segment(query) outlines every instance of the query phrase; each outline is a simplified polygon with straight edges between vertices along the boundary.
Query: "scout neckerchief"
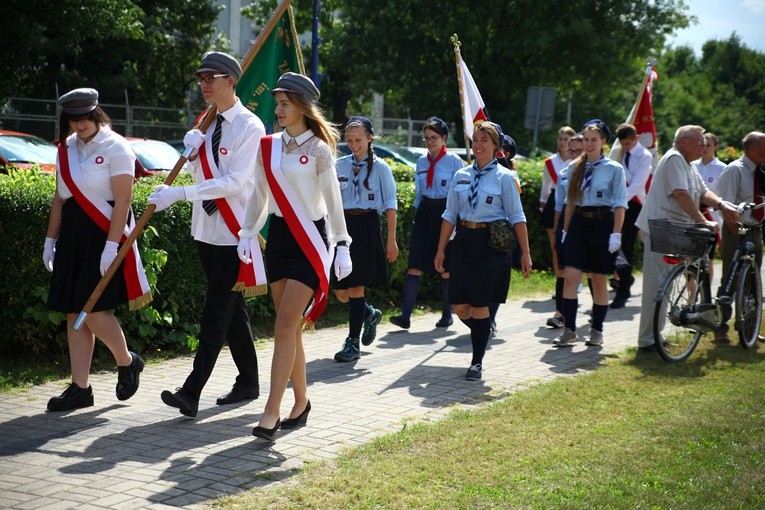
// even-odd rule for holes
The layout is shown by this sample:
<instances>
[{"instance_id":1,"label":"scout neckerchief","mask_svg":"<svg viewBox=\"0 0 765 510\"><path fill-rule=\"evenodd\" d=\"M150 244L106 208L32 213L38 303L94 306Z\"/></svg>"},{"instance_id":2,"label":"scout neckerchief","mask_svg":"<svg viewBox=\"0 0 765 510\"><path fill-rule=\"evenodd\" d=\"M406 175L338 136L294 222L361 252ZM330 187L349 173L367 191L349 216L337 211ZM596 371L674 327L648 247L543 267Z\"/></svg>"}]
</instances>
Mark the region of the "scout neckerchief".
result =
<instances>
[{"instance_id":1,"label":"scout neckerchief","mask_svg":"<svg viewBox=\"0 0 765 510\"><path fill-rule=\"evenodd\" d=\"M334 256L334 247L327 248L323 239L314 223L309 217L301 201L287 180L281 167L282 139L282 133L261 137L261 152L263 159L265 173L270 189L279 209L289 228L314 270L319 280L319 285L312 302L309 306L304 315L306 322L310 324L315 323L323 312L327 304L329 285L329 273L332 260ZM307 163L307 156L301 156L301 163Z\"/></svg>"},{"instance_id":2,"label":"scout neckerchief","mask_svg":"<svg viewBox=\"0 0 765 510\"><path fill-rule=\"evenodd\" d=\"M256 238L249 239L252 264L246 264L240 261L239 271L236 282L232 290L236 292L243 291L246 297L252 297L265 294L267 290L267 283L264 264L260 248ZM229 231L238 239L241 228L241 220L245 215L245 211L238 201L223 197L214 199L215 204L220 212ZM212 145L205 142L199 151L202 170L205 179L221 178L221 173L214 161L212 150Z\"/></svg>"},{"instance_id":3,"label":"scout neckerchief","mask_svg":"<svg viewBox=\"0 0 765 510\"><path fill-rule=\"evenodd\" d=\"M429 166L426 178L426 187L431 189L432 185L435 171L435 167L436 163L444 157L447 153L447 149L445 145L443 145L438 155L433 159L428 151L427 158L429 162Z\"/></svg>"},{"instance_id":4,"label":"scout neckerchief","mask_svg":"<svg viewBox=\"0 0 765 510\"><path fill-rule=\"evenodd\" d=\"M72 194L77 203L98 227L108 234L113 213L113 206L89 186L81 171L75 133L67 139L68 150L62 144L58 146L59 172L65 184ZM130 310L137 309L149 303L152 299L151 292L141 260L136 240L132 245L125 257L122 272L125 280ZM120 239L119 244L124 243L136 224L131 214Z\"/></svg>"}]
</instances>

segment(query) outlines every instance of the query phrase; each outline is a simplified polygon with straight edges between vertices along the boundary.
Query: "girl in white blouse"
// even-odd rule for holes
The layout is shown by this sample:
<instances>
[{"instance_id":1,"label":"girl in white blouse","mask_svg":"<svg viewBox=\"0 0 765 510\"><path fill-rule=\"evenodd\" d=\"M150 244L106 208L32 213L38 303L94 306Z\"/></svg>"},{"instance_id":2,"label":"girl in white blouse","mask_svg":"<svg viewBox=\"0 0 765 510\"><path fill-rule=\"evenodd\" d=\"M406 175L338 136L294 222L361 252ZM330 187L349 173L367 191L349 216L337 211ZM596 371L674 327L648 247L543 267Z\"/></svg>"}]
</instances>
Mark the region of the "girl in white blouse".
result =
<instances>
[{"instance_id":1,"label":"girl in white blouse","mask_svg":"<svg viewBox=\"0 0 765 510\"><path fill-rule=\"evenodd\" d=\"M271 441L279 428L295 428L305 424L311 407L307 395L305 355L302 340L302 330L305 322L315 322L323 311L328 293L329 270L336 246L335 271L338 280L350 274L352 267L348 248L352 239L347 233L340 191L335 170L335 152L338 133L324 118L317 105L319 91L307 77L294 73L286 73L280 77L275 89L277 121L283 132L262 138L256 169L257 188L248 202L245 220L240 235L239 256L245 263L250 259L249 239L255 236L266 222L266 212L270 216L265 254L267 271L276 311L270 393L259 424L253 430L253 435ZM280 421L280 405L289 381L296 400L286 420Z\"/></svg>"}]
</instances>

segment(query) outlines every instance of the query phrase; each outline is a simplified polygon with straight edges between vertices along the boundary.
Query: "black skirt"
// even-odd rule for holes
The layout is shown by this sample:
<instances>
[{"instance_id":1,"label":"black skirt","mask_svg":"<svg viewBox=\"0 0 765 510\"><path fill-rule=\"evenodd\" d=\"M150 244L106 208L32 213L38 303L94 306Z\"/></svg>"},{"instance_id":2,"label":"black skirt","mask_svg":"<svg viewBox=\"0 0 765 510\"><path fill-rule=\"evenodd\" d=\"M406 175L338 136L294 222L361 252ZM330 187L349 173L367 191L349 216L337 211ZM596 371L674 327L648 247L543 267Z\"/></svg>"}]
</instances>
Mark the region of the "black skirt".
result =
<instances>
[{"instance_id":1,"label":"black skirt","mask_svg":"<svg viewBox=\"0 0 765 510\"><path fill-rule=\"evenodd\" d=\"M461 226L457 226L457 232L452 244L450 281L449 288L449 302L453 304L468 304L474 307L485 307L492 303L505 303L509 289L510 275L510 258L508 253L497 253L488 246L489 229L485 228L479 229L471 229Z\"/></svg>"},{"instance_id":2,"label":"black skirt","mask_svg":"<svg viewBox=\"0 0 765 510\"><path fill-rule=\"evenodd\" d=\"M374 210L364 214L352 215L345 216L347 230L352 239L350 250L353 269L350 275L343 279L338 281L333 271L331 271L331 283L333 288L340 289L362 286L366 287L383 286L387 284L387 268L379 214Z\"/></svg>"},{"instance_id":3,"label":"black skirt","mask_svg":"<svg viewBox=\"0 0 765 510\"><path fill-rule=\"evenodd\" d=\"M87 215L73 197L63 203L61 226L57 240L53 271L49 289L47 305L50 310L66 313L78 313L82 311L85 304L101 279L100 266L101 255L107 239L107 234ZM123 271L124 261L90 312L110 310L128 302L127 289Z\"/></svg>"},{"instance_id":4,"label":"black skirt","mask_svg":"<svg viewBox=\"0 0 765 510\"><path fill-rule=\"evenodd\" d=\"M612 275L615 268L616 253L608 252L609 237L613 230L614 222L613 215L599 218L587 218L574 214L571 220L563 246L564 266L578 269L585 273L591 273L599 275Z\"/></svg>"},{"instance_id":5,"label":"black skirt","mask_svg":"<svg viewBox=\"0 0 765 510\"><path fill-rule=\"evenodd\" d=\"M550 193L548 197L547 201L541 213L541 217L540 221L541 225L548 229L554 229L555 227L554 223L555 209L556 198L555 197L555 188L553 188Z\"/></svg>"},{"instance_id":6,"label":"black skirt","mask_svg":"<svg viewBox=\"0 0 765 510\"><path fill-rule=\"evenodd\" d=\"M313 267L290 230L284 218L276 215L272 214L269 221L267 242L264 257L268 280L271 283L284 279L289 279L299 281L313 290L318 289L319 279ZM327 242L324 220L322 219L314 222L326 246Z\"/></svg>"},{"instance_id":7,"label":"black skirt","mask_svg":"<svg viewBox=\"0 0 765 510\"><path fill-rule=\"evenodd\" d=\"M439 241L442 222L442 215L445 209L445 200L440 204L427 203L423 197L423 201L417 209L411 233L408 266L410 268L417 269L429 274L438 274L434 266L434 260ZM450 272L451 262L451 240L445 250L444 268L446 272Z\"/></svg>"}]
</instances>

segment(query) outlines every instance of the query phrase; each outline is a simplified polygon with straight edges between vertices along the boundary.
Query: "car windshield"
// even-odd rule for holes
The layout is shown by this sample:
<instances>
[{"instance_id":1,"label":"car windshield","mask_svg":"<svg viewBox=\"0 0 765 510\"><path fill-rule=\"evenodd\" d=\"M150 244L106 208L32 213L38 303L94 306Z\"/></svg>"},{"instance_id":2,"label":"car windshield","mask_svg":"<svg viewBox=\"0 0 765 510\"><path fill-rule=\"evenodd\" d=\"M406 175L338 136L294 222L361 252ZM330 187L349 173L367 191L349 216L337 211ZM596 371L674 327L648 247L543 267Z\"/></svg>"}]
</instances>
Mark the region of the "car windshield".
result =
<instances>
[{"instance_id":1,"label":"car windshield","mask_svg":"<svg viewBox=\"0 0 765 510\"><path fill-rule=\"evenodd\" d=\"M130 142L131 146L145 169L150 170L172 170L179 159L179 154L172 146L166 143L157 141L135 140Z\"/></svg>"},{"instance_id":2,"label":"car windshield","mask_svg":"<svg viewBox=\"0 0 765 510\"><path fill-rule=\"evenodd\" d=\"M0 155L4 159L11 163L29 163L52 164L56 164L57 149L55 145L40 138L29 136L4 135L0 137Z\"/></svg>"}]
</instances>

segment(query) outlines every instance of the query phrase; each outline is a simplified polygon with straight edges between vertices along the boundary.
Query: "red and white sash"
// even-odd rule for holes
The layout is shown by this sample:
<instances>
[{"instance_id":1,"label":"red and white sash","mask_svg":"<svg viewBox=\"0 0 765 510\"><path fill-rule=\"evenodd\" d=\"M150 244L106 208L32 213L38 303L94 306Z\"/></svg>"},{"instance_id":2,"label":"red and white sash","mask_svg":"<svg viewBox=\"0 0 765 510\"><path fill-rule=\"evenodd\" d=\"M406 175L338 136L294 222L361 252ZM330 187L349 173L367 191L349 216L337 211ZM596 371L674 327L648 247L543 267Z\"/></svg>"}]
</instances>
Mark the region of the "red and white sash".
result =
<instances>
[{"instance_id":1,"label":"red and white sash","mask_svg":"<svg viewBox=\"0 0 765 510\"><path fill-rule=\"evenodd\" d=\"M239 271L236 282L231 291L242 291L246 297L251 297L266 294L267 290L267 282L264 264L260 247L256 238L249 239L252 264L246 264L240 261ZM238 239L241 228L241 221L245 215L245 209L235 200L229 200L225 197L213 199L229 231ZM199 152L202 171L205 179L221 178L220 172L213 158L211 143L204 142Z\"/></svg>"},{"instance_id":2,"label":"red and white sash","mask_svg":"<svg viewBox=\"0 0 765 510\"><path fill-rule=\"evenodd\" d=\"M59 145L58 151L59 161L59 172L64 182L78 204L86 213L105 233L109 232L113 212L113 208L107 201L91 188L81 173L75 135L68 139L68 151L63 145ZM152 299L149 284L142 264L136 240L132 245L130 250L125 257L123 267L123 274L126 284L130 310L137 309L149 303ZM135 222L131 213L120 240L120 244L124 243L134 228Z\"/></svg>"},{"instance_id":3,"label":"red and white sash","mask_svg":"<svg viewBox=\"0 0 765 510\"><path fill-rule=\"evenodd\" d=\"M554 167L552 160L552 158L547 158L544 162L545 165L550 176L552 180L553 184L557 185L558 178L558 174Z\"/></svg>"},{"instance_id":4,"label":"red and white sash","mask_svg":"<svg viewBox=\"0 0 765 510\"><path fill-rule=\"evenodd\" d=\"M265 174L272 194L290 230L319 278L319 286L310 305L304 315L306 323L315 323L324 311L327 303L329 288L329 273L334 253L334 247L327 248L321 235L313 222L309 217L303 205L287 180L281 168L282 137L280 133L261 137L261 153L263 157Z\"/></svg>"}]
</instances>

